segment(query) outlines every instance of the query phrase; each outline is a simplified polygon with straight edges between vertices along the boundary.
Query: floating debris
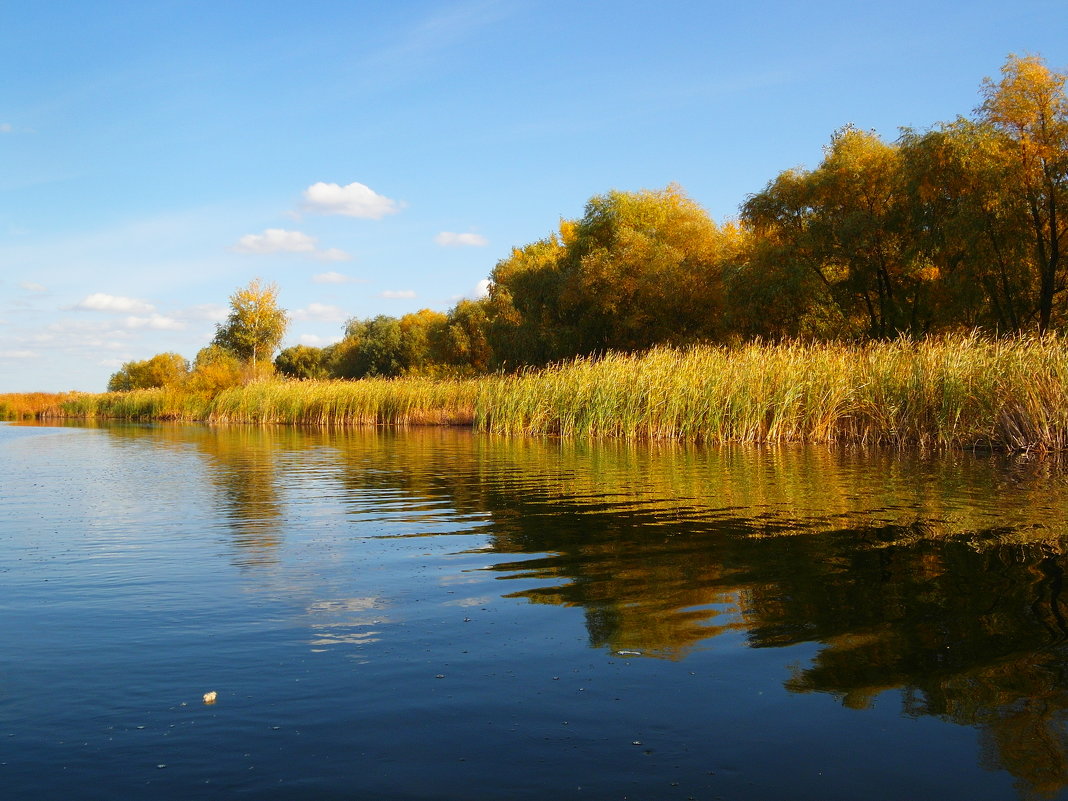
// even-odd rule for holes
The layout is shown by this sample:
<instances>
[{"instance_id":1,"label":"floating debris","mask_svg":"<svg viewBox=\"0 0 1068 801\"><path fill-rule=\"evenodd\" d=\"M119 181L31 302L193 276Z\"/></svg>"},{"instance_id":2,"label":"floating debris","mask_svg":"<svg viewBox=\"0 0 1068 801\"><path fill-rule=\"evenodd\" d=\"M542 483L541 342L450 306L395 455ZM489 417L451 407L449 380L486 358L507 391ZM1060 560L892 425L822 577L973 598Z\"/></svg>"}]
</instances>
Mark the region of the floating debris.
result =
<instances>
[{"instance_id":1,"label":"floating debris","mask_svg":"<svg viewBox=\"0 0 1068 801\"><path fill-rule=\"evenodd\" d=\"M633 650L619 650L615 653L620 656L639 656L643 655L643 651Z\"/></svg>"},{"instance_id":2,"label":"floating debris","mask_svg":"<svg viewBox=\"0 0 1068 801\"><path fill-rule=\"evenodd\" d=\"M217 699L217 691L209 691L203 695L203 704L210 705L215 703Z\"/></svg>"}]
</instances>

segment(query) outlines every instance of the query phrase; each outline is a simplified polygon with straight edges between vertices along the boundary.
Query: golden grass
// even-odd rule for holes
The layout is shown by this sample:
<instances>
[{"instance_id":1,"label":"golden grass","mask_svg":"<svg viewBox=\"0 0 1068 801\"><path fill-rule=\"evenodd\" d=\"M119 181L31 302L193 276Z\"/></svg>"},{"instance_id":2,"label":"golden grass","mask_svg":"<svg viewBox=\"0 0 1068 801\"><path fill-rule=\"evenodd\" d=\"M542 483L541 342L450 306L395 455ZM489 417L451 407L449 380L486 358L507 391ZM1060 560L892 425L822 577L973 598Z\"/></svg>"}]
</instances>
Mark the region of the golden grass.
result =
<instances>
[{"instance_id":1,"label":"golden grass","mask_svg":"<svg viewBox=\"0 0 1068 801\"><path fill-rule=\"evenodd\" d=\"M784 343L754 343L735 348L697 347L685 350L656 348L640 356L612 354L600 360L580 359L544 370L498 379L480 395L475 424L483 429L504 434L553 434L565 437L619 437L629 439L672 439L707 442L803 442L875 444L929 448L970 447L1059 450L1068 447L1068 342L1059 337L991 339L973 335L913 342L902 340L861 345Z\"/></svg>"},{"instance_id":2,"label":"golden grass","mask_svg":"<svg viewBox=\"0 0 1068 801\"><path fill-rule=\"evenodd\" d=\"M0 393L0 420L13 420L32 419L60 412L61 403L78 396L80 393L69 392L65 393L53 393L35 392L33 393Z\"/></svg>"},{"instance_id":3,"label":"golden grass","mask_svg":"<svg viewBox=\"0 0 1068 801\"><path fill-rule=\"evenodd\" d=\"M66 416L88 418L153 419L226 423L346 425L406 425L411 424L472 425L478 383L474 380L406 379L367 379L359 381L301 381L263 380L225 389L213 397L176 388L159 388L81 396L63 405L63 412Z\"/></svg>"},{"instance_id":4,"label":"golden grass","mask_svg":"<svg viewBox=\"0 0 1068 801\"><path fill-rule=\"evenodd\" d=\"M754 343L732 348L703 346L686 349L657 348L640 355L610 354L600 359L581 358L545 369L471 379L402 378L353 381L260 381L224 390L213 397L173 388L74 396L62 402L62 413L69 416L330 425L468 424L497 434L723 442L802 442L870 444L930 448L981 448L1061 450L1068 447L1068 340L1058 336L990 339L974 335L912 342L904 340L863 344Z\"/></svg>"},{"instance_id":5,"label":"golden grass","mask_svg":"<svg viewBox=\"0 0 1068 801\"><path fill-rule=\"evenodd\" d=\"M398 379L366 379L358 381L263 381L225 390L214 399L207 419L213 422L282 423L329 425L471 425L479 382L475 380L432 379L414 377Z\"/></svg>"}]
</instances>

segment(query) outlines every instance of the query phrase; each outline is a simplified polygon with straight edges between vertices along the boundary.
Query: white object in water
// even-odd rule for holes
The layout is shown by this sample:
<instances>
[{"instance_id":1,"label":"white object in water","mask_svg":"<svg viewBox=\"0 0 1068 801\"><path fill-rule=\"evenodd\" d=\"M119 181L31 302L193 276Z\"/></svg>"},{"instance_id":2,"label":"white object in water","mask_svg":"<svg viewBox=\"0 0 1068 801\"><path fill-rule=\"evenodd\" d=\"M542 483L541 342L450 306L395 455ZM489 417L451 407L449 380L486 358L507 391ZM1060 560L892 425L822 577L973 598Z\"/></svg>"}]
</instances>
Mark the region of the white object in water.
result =
<instances>
[{"instance_id":1,"label":"white object in water","mask_svg":"<svg viewBox=\"0 0 1068 801\"><path fill-rule=\"evenodd\" d=\"M217 691L209 691L203 695L203 700L204 704L210 705L215 703L217 699Z\"/></svg>"}]
</instances>

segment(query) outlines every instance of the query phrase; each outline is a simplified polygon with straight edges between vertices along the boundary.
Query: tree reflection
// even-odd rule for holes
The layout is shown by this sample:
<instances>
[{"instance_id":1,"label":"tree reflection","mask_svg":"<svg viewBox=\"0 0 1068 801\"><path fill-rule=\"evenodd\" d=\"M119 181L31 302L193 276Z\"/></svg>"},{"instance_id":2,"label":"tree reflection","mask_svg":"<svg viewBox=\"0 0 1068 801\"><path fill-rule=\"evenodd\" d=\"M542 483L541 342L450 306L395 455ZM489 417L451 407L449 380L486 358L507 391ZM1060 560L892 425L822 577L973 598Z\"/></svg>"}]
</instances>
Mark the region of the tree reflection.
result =
<instances>
[{"instance_id":1,"label":"tree reflection","mask_svg":"<svg viewBox=\"0 0 1068 801\"><path fill-rule=\"evenodd\" d=\"M787 686L793 692L830 692L851 708L865 709L881 691L901 690L906 715L934 715L981 731L983 764L1011 772L1023 795L1052 796L1068 786L1068 698L1063 531L1065 497L1063 474L1049 463L956 455L935 461L883 454L836 454L816 450L601 447L478 439L463 442L446 438L431 446L367 442L345 456L344 480L355 490L401 488L414 511L443 497L460 514L490 511L490 536L496 553L524 555L494 564L500 580L523 585L505 597L583 608L591 646L677 659L726 631L742 632L752 647L778 647L814 642L822 646L810 665L797 669Z\"/></svg>"},{"instance_id":2,"label":"tree reflection","mask_svg":"<svg viewBox=\"0 0 1068 801\"><path fill-rule=\"evenodd\" d=\"M210 458L212 480L217 492L219 510L228 522L231 533L231 541L238 554L237 563L248 566L271 564L277 561L277 549L283 540L283 509L278 496L276 464L276 441L262 429L239 427L210 428L206 436L197 439L197 447Z\"/></svg>"},{"instance_id":3,"label":"tree reflection","mask_svg":"<svg viewBox=\"0 0 1068 801\"><path fill-rule=\"evenodd\" d=\"M1053 462L957 454L936 458L810 448L701 448L673 445L575 444L482 437L441 429L403 432L355 431L331 433L239 428L176 433L176 448L193 444L205 461L241 564L262 564L275 558L287 518L281 489L307 479L310 464L323 473L353 526L370 518L387 537L481 532L497 555L493 568L507 598L582 608L591 646L679 660L696 647L716 648L718 635L732 631L756 648L818 643L818 654L787 681L789 691L831 693L849 708L866 709L884 690L900 691L905 715L932 716L980 730L983 764L1011 772L1023 795L1051 796L1068 787L1068 607L1064 595L1068 510L1065 471ZM344 625L344 637L375 636L363 614L325 622Z\"/></svg>"},{"instance_id":4,"label":"tree reflection","mask_svg":"<svg viewBox=\"0 0 1068 801\"><path fill-rule=\"evenodd\" d=\"M277 561L276 552L284 537L284 508L279 496L278 454L290 446L302 447L306 444L298 432L239 426L216 427L165 425L115 425L107 427L111 437L135 440L151 436L155 445L180 450L193 449L203 457L200 461L214 494L217 512L230 534L229 540L236 552L235 563L244 566L273 564Z\"/></svg>"}]
</instances>

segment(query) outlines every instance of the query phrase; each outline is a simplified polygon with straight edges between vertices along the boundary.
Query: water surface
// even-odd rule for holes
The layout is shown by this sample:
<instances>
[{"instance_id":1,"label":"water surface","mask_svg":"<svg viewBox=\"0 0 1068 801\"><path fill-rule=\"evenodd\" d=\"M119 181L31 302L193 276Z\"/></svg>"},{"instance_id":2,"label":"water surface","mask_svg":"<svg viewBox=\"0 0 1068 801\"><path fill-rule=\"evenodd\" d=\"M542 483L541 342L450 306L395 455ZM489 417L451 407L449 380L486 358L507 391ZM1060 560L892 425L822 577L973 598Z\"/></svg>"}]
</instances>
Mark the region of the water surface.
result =
<instances>
[{"instance_id":1,"label":"water surface","mask_svg":"<svg viewBox=\"0 0 1068 801\"><path fill-rule=\"evenodd\" d=\"M10 798L496 799L500 798L681 799L1068 798L1068 608L1062 595L1068 536L1068 478L1053 461L960 454L935 457L813 448L704 448L498 439L455 430L357 431L128 425L97 428L0 427L0 784Z\"/></svg>"}]
</instances>

